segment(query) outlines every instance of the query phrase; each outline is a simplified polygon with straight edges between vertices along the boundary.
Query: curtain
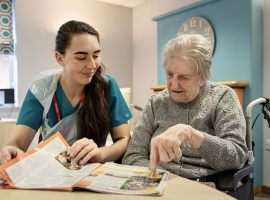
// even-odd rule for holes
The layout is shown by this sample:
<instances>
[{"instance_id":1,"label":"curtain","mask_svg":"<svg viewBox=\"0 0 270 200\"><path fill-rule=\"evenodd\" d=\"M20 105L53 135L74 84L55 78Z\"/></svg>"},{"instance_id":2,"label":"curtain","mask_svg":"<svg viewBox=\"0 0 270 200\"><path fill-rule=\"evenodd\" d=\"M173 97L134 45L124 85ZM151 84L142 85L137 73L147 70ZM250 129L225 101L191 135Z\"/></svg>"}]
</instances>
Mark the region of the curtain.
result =
<instances>
[{"instance_id":1,"label":"curtain","mask_svg":"<svg viewBox=\"0 0 270 200\"><path fill-rule=\"evenodd\" d=\"M13 54L13 46L12 21L12 0L0 0L0 54Z\"/></svg>"}]
</instances>

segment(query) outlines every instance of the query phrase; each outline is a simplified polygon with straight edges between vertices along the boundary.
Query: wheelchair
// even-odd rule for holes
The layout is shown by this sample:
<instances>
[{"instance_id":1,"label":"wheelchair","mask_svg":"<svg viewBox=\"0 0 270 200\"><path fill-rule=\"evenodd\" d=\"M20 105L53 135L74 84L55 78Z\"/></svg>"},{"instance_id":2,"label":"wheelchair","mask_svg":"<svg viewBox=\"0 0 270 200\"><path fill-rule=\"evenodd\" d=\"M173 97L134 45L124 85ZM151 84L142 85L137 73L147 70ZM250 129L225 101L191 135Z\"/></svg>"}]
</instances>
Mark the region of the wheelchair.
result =
<instances>
[{"instance_id":1,"label":"wheelchair","mask_svg":"<svg viewBox=\"0 0 270 200\"><path fill-rule=\"evenodd\" d=\"M247 107L245 119L246 119L246 140L248 151L248 158L245 164L242 169L238 170L229 170L218 173L216 175L218 181L217 186L218 189L239 200L254 200L253 187L254 178L251 176L254 171L254 167L252 164L254 160L254 148L255 144L252 140L252 129L259 115L262 113L264 114L264 119L266 119L270 128L270 119L268 111L270 110L269 98L260 98L250 103ZM260 104L262 107L261 111L254 121L253 126L251 126L252 122L251 112L253 107Z\"/></svg>"}]
</instances>

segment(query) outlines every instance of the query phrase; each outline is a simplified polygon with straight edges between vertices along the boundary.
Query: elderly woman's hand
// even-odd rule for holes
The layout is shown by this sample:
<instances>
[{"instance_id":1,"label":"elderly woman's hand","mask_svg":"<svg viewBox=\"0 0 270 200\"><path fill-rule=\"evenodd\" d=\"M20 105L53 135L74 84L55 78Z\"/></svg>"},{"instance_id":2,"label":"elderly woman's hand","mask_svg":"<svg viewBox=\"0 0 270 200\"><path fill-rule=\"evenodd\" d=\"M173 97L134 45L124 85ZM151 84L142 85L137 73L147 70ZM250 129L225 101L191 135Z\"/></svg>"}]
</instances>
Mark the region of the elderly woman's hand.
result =
<instances>
[{"instance_id":1,"label":"elderly woman's hand","mask_svg":"<svg viewBox=\"0 0 270 200\"><path fill-rule=\"evenodd\" d=\"M171 127L163 133L156 137L151 140L151 145L150 166L151 174L154 175L156 174L156 166L161 162L168 162L175 158L180 158L182 155L181 148L180 150L180 145L185 141L187 141L193 144L195 148L199 148L202 144L204 140L204 134L192 128L191 126L183 124L178 124L176 125Z\"/></svg>"},{"instance_id":2,"label":"elderly woman's hand","mask_svg":"<svg viewBox=\"0 0 270 200\"><path fill-rule=\"evenodd\" d=\"M102 160L102 153L100 149L95 142L91 139L83 138L84 139L77 140L69 149L67 153L72 157L73 157L75 162L79 161L80 159L82 160L78 163L82 165L84 164L89 160L91 160L93 162L101 162Z\"/></svg>"}]
</instances>

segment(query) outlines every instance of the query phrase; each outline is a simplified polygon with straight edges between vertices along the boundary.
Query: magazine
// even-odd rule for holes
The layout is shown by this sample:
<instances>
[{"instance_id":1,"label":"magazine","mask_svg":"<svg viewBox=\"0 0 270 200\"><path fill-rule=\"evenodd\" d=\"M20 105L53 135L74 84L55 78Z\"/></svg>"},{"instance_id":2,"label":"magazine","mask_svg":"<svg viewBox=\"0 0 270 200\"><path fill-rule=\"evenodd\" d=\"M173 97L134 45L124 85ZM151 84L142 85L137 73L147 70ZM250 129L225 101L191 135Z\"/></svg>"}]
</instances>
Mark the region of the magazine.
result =
<instances>
[{"instance_id":1,"label":"magazine","mask_svg":"<svg viewBox=\"0 0 270 200\"><path fill-rule=\"evenodd\" d=\"M34 149L29 151L14 159L0 166L0 170L7 181L10 187L21 189L38 189L61 190L71 191L84 189L104 193L126 194L139 195L162 195L169 176L169 172L159 171L157 170L156 176L151 176L149 169L150 168L125 165L121 165L113 163L107 163L103 164L99 163L89 163L83 166L78 165L67 153L69 146L59 132L58 132L42 143Z\"/></svg>"}]
</instances>

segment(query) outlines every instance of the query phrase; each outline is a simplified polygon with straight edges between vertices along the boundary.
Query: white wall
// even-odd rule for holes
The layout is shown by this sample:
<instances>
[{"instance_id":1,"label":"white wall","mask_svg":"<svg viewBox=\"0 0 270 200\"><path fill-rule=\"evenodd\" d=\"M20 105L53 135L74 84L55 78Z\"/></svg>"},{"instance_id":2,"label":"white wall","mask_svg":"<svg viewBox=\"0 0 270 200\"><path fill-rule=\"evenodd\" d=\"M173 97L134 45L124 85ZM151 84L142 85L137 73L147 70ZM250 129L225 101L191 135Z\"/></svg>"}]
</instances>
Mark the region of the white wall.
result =
<instances>
[{"instance_id":1,"label":"white wall","mask_svg":"<svg viewBox=\"0 0 270 200\"><path fill-rule=\"evenodd\" d=\"M158 81L157 76L157 58L157 49L157 22L153 21L152 22L152 18L180 8L201 1L199 0L155 0L149 1L134 8L133 9L133 103L139 106L144 108L147 102L148 97L154 93L149 87L157 85ZM133 113L134 121L137 121L141 113L140 111L135 111L134 109Z\"/></svg>"},{"instance_id":2,"label":"white wall","mask_svg":"<svg viewBox=\"0 0 270 200\"><path fill-rule=\"evenodd\" d=\"M151 20L154 17L197 2L201 0L155 0L147 2L133 9L113 5L89 0L19 0L15 0L17 36L18 74L18 93L19 107L22 103L31 80L41 71L60 67L56 62L54 58L54 41L57 31L61 24L72 19L84 21L90 24L98 30L101 36L101 58L107 67L107 73L116 79L120 87L129 87L133 88L133 102L139 106L144 107L148 98L152 93L150 87L157 84L157 23ZM134 117L136 121L141 113L134 110ZM17 118L18 113L15 108L11 117ZM8 117L1 112L0 117Z\"/></svg>"},{"instance_id":3,"label":"white wall","mask_svg":"<svg viewBox=\"0 0 270 200\"><path fill-rule=\"evenodd\" d=\"M120 87L132 87L132 24L132 9L89 0L15 0L16 17L17 37L18 78L19 105L21 105L31 81L39 72L60 67L55 60L54 55L54 42L57 31L62 24L70 20L76 20L83 21L90 24L100 33L101 39L101 60L107 68L107 73L116 79Z\"/></svg>"},{"instance_id":4,"label":"white wall","mask_svg":"<svg viewBox=\"0 0 270 200\"><path fill-rule=\"evenodd\" d=\"M56 62L54 58L54 40L59 26L70 19L74 19L87 22L97 29L101 35L101 47L102 53L101 58L107 67L107 73L116 79L120 87L129 87L133 88L133 103L144 108L148 98L153 92L150 87L157 84L157 23L151 20L154 17L197 2L201 0L165 0L155 0L147 2L133 9L87 0L23 0L15 0L16 17L17 37L18 73L19 105L21 105L27 91L28 86L33 78L41 71L60 67ZM137 121L141 113L140 111L133 110L134 118ZM11 115L16 119L18 112Z\"/></svg>"},{"instance_id":5,"label":"white wall","mask_svg":"<svg viewBox=\"0 0 270 200\"><path fill-rule=\"evenodd\" d=\"M263 10L264 18L264 53L263 58L264 56L263 80L264 80L263 85L264 88L263 93L264 97L266 97L270 98L270 78L269 80L270 72L270 22L270 1L268 0L264 0L264 6ZM270 139L270 130L268 126L268 124L266 120L264 120L264 130L263 128L264 136L264 156L263 154L264 163L263 170L264 168L263 177L263 184L269 185L270 187L270 172L269 168L270 164L270 151L265 149L265 141L266 139Z\"/></svg>"}]
</instances>

